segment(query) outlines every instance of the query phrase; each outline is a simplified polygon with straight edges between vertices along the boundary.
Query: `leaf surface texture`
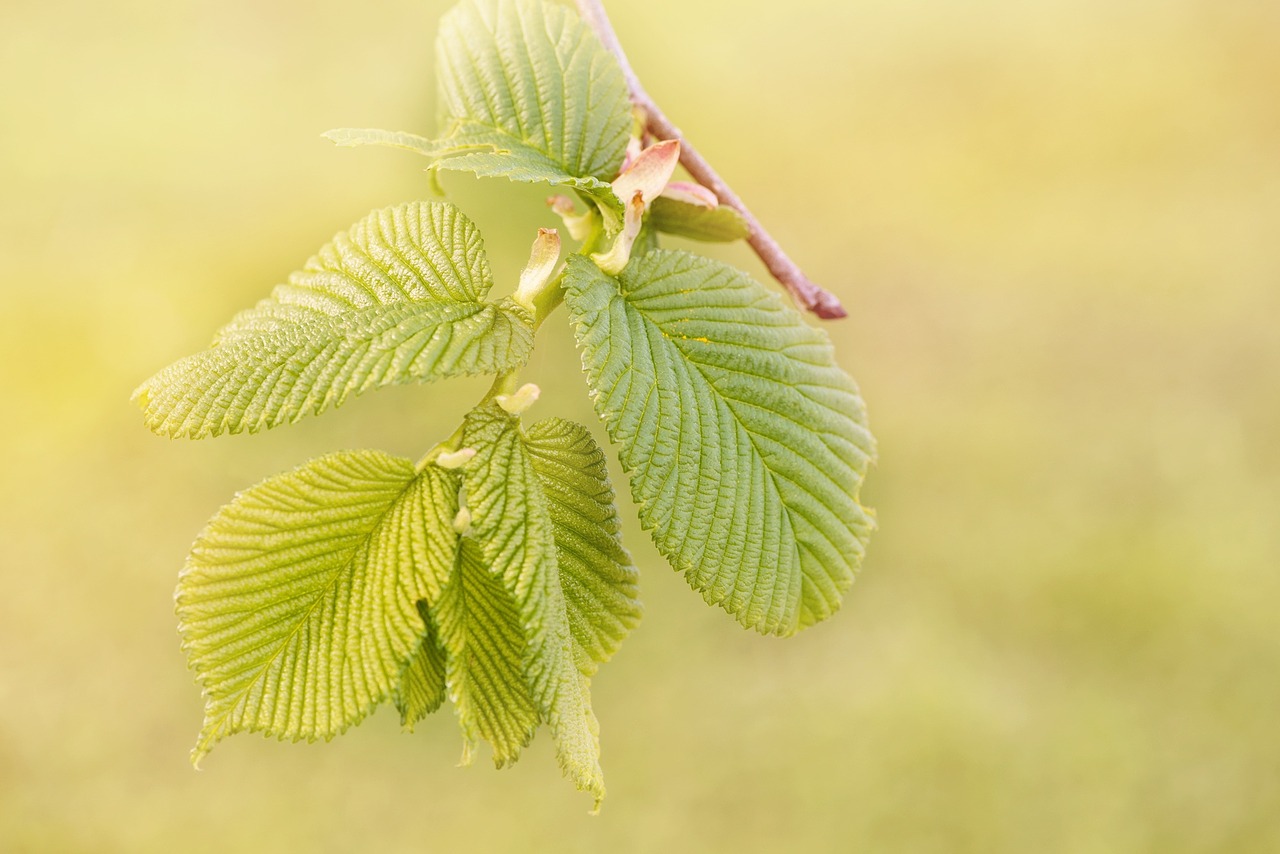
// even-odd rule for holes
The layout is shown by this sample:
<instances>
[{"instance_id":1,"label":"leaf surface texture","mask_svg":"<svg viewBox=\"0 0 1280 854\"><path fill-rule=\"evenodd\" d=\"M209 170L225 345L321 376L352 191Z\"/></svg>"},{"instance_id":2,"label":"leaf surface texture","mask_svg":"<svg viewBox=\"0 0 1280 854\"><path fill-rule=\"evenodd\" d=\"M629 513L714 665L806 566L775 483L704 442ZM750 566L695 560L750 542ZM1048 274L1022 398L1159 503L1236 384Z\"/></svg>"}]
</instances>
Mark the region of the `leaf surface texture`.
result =
<instances>
[{"instance_id":1,"label":"leaf surface texture","mask_svg":"<svg viewBox=\"0 0 1280 854\"><path fill-rule=\"evenodd\" d=\"M441 640L447 654L447 678L450 697L456 708L465 743L463 761L469 761L474 742L482 738L492 746L495 764L500 768L514 762L535 734L540 718L525 678L526 632L517 602L500 575L492 572L479 545L470 538L462 539L456 566L436 609Z\"/></svg>"},{"instance_id":2,"label":"leaf surface texture","mask_svg":"<svg viewBox=\"0 0 1280 854\"><path fill-rule=\"evenodd\" d=\"M330 243L259 305L238 315L219 332L212 347L167 367L134 392L150 429L163 435L195 438L275 427L341 404L351 395L392 384L428 381L451 376L503 372L524 364L532 344L531 316L509 300L485 303L493 279L478 229L451 204L413 203L376 211Z\"/></svg>"},{"instance_id":3,"label":"leaf surface texture","mask_svg":"<svg viewBox=\"0 0 1280 854\"><path fill-rule=\"evenodd\" d=\"M584 426L561 419L548 419L535 424L526 432L525 447L546 499L553 526L562 591L580 668L589 676L616 652L624 638L639 622L642 612L638 589L638 572L621 542L621 529L613 491L608 479L605 456Z\"/></svg>"},{"instance_id":4,"label":"leaf surface texture","mask_svg":"<svg viewBox=\"0 0 1280 854\"><path fill-rule=\"evenodd\" d=\"M440 117L443 139L455 145L490 145L495 150L463 153L439 161L440 167L524 181L577 187L621 211L608 183L622 166L631 125L631 104L620 66L570 8L540 0L465 0L443 17L437 42Z\"/></svg>"},{"instance_id":5,"label":"leaf surface texture","mask_svg":"<svg viewBox=\"0 0 1280 854\"><path fill-rule=\"evenodd\" d=\"M734 614L744 625L766 633L789 634L832 615L853 580L874 522L856 496L875 449L862 401L852 380L836 365L829 339L763 286L725 264L688 253L656 250L634 259L615 279L582 257L571 257L565 279L566 298L595 405L630 475L633 498L659 549L705 598Z\"/></svg>"},{"instance_id":6,"label":"leaf surface texture","mask_svg":"<svg viewBox=\"0 0 1280 854\"><path fill-rule=\"evenodd\" d=\"M419 612L426 627L426 632L402 672L393 696L403 726L412 731L415 724L440 707L447 695L446 684L446 654L441 645L434 621L423 602L419 602Z\"/></svg>"},{"instance_id":7,"label":"leaf surface texture","mask_svg":"<svg viewBox=\"0 0 1280 854\"><path fill-rule=\"evenodd\" d=\"M452 569L455 535L451 527L450 502L456 503L456 483L439 469L429 468L418 474L410 462L371 450L330 454L241 493L212 519L199 537L180 576L176 600L183 645L206 694L206 720L194 754L198 761L220 738L237 731L258 731L293 740L329 738L362 719L400 684L402 673L420 646L426 630L418 605Z\"/></svg>"},{"instance_id":8,"label":"leaf surface texture","mask_svg":"<svg viewBox=\"0 0 1280 854\"><path fill-rule=\"evenodd\" d=\"M531 695L543 720L549 724L562 771L582 790L593 792L598 803L604 796L603 776L599 764L598 723L591 708L588 681L580 665L560 576L555 524L547 495L519 425L519 419L505 413L494 403L475 409L467 418L463 443L478 450L466 469L465 488L472 519L472 533L481 546L486 563L502 576L503 586L513 594L525 632L524 669Z\"/></svg>"}]
</instances>

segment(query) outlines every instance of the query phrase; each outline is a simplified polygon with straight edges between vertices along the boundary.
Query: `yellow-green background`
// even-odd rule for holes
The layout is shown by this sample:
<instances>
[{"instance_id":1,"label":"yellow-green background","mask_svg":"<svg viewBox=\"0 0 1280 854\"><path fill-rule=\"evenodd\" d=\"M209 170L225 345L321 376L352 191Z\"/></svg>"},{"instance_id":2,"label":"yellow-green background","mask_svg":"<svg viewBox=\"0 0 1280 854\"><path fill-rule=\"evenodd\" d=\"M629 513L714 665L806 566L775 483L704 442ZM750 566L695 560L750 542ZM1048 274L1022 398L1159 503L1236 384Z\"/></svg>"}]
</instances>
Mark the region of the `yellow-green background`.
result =
<instances>
[{"instance_id":1,"label":"yellow-green background","mask_svg":"<svg viewBox=\"0 0 1280 854\"><path fill-rule=\"evenodd\" d=\"M432 39L443 1L4 0L0 31L0 851L1162 851L1280 851L1280 7L1272 0L978 0L609 1L616 25L649 87L814 277L841 295L852 317L828 327L868 399L882 454L864 494L882 521L860 579L838 617L789 641L761 639L701 603L632 524L627 538L642 572L647 618L594 684L610 795L600 817L559 775L544 733L513 771L455 767L461 746L448 710L406 737L386 711L328 745L286 745L247 734L221 744L197 774L186 761L201 719L200 696L179 652L171 599L176 572L197 529L235 490L332 448L373 446L413 456L448 432L481 386L463 383L380 391L321 418L259 436L179 443L148 435L127 396L153 370L206 344L212 331L368 209L428 195L422 164L405 152L334 149L317 136L334 125L432 131ZM445 176L451 196L479 220L506 291L537 225L551 225L540 190ZM549 323L528 376L545 386L541 409L593 422L561 319ZM743 248L721 254L760 274Z\"/></svg>"}]
</instances>

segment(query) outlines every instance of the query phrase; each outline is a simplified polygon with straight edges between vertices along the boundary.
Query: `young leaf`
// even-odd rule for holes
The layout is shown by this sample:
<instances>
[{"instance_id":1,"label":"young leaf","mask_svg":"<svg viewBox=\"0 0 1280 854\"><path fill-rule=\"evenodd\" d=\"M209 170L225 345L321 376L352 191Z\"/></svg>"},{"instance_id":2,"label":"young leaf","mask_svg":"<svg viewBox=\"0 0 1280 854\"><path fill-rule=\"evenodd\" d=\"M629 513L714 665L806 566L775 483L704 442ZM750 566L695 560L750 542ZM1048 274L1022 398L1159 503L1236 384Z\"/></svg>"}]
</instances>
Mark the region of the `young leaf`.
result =
<instances>
[{"instance_id":1,"label":"young leaf","mask_svg":"<svg viewBox=\"0 0 1280 854\"><path fill-rule=\"evenodd\" d=\"M426 627L426 632L401 674L399 682L393 693L393 699L401 717L402 725L411 731L416 723L439 708L446 696L446 655L440 643L438 632L424 602L420 601L418 605L419 613Z\"/></svg>"},{"instance_id":2,"label":"young leaf","mask_svg":"<svg viewBox=\"0 0 1280 854\"><path fill-rule=\"evenodd\" d=\"M434 140L410 133L373 129L341 128L327 131L321 135L340 147L356 147L364 145L376 145L406 150L434 159L471 152L492 152L496 149L492 145L480 144L469 146Z\"/></svg>"},{"instance_id":3,"label":"young leaf","mask_svg":"<svg viewBox=\"0 0 1280 854\"><path fill-rule=\"evenodd\" d=\"M453 571L434 612L447 656L446 670L450 696L456 708L464 739L464 762L468 761L475 741L481 737L492 745L496 767L503 767L517 760L520 750L530 742L539 724L539 715L524 676L525 630L517 603L498 575L489 570L479 545L469 537L463 537Z\"/></svg>"},{"instance_id":4,"label":"young leaf","mask_svg":"<svg viewBox=\"0 0 1280 854\"><path fill-rule=\"evenodd\" d=\"M192 758L197 762L220 738L238 731L259 731L291 740L329 738L362 719L394 690L426 631L417 603L429 598L451 571L456 534L450 525L457 501L457 478L432 466L417 474L411 462L369 450L329 454L241 493L212 519L199 537L180 576L176 599L183 645L205 691L207 716Z\"/></svg>"},{"instance_id":5,"label":"young leaf","mask_svg":"<svg viewBox=\"0 0 1280 854\"><path fill-rule=\"evenodd\" d=\"M651 205L648 222L656 230L697 240L713 242L728 242L746 239L749 235L749 226L740 213L726 205L710 208L662 197L658 197Z\"/></svg>"},{"instance_id":6,"label":"young leaf","mask_svg":"<svg viewBox=\"0 0 1280 854\"><path fill-rule=\"evenodd\" d=\"M438 161L441 168L575 187L622 212L607 182L617 174L625 153L633 118L626 83L617 61L569 8L539 0L464 0L443 17L437 41L437 64L442 135L454 145L492 145L497 151L465 153Z\"/></svg>"},{"instance_id":7,"label":"young leaf","mask_svg":"<svg viewBox=\"0 0 1280 854\"><path fill-rule=\"evenodd\" d=\"M524 364L532 344L531 318L525 309L506 300L494 305L483 301L493 282L478 229L451 204L412 203L376 211L335 239L256 307L241 313L221 330L211 348L173 364L144 383L134 394L151 429L163 435L194 438L274 427L341 404L348 396L382 386L468 374L504 372Z\"/></svg>"},{"instance_id":8,"label":"young leaf","mask_svg":"<svg viewBox=\"0 0 1280 854\"><path fill-rule=\"evenodd\" d=\"M599 760L598 724L591 709L587 677L579 670L559 570L555 529L547 496L520 431L519 419L492 403L472 411L466 418L463 443L478 450L465 471L465 488L472 519L472 533L482 548L485 563L501 576L504 587L513 593L525 631L524 671L535 703L552 732L561 769L579 789L593 793L598 805L605 795Z\"/></svg>"},{"instance_id":9,"label":"young leaf","mask_svg":"<svg viewBox=\"0 0 1280 854\"><path fill-rule=\"evenodd\" d=\"M580 670L589 676L615 653L626 635L638 624L643 610L638 597L638 573L621 541L621 527L611 486L608 479L604 454L584 426L560 419L548 419L535 424L526 432L525 447L544 493L553 524L561 586Z\"/></svg>"},{"instance_id":10,"label":"young leaf","mask_svg":"<svg viewBox=\"0 0 1280 854\"><path fill-rule=\"evenodd\" d=\"M765 633L789 634L832 615L853 580L874 523L856 496L875 449L854 381L836 366L827 335L806 325L796 312L749 277L719 262L686 253L656 250L636 258L615 279L581 256L571 256L563 285L595 405L630 474L633 497L660 550L709 602L721 605L745 625Z\"/></svg>"}]
</instances>

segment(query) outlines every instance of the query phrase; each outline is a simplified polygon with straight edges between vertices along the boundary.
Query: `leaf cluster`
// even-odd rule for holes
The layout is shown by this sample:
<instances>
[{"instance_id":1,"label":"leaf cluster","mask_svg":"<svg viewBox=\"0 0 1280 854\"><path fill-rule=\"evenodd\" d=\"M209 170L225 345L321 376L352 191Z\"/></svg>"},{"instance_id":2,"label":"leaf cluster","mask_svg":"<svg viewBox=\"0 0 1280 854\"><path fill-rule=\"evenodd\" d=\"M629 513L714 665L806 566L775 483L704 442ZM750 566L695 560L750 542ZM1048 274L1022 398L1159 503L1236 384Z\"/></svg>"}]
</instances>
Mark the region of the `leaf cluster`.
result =
<instances>
[{"instance_id":1,"label":"leaf cluster","mask_svg":"<svg viewBox=\"0 0 1280 854\"><path fill-rule=\"evenodd\" d=\"M629 477L632 497L659 550L701 595L756 631L786 636L832 615L854 578L874 522L856 496L875 450L856 385L836 364L828 337L748 275L697 254L659 249L659 232L717 241L746 236L738 214L671 180L679 143L643 146L618 64L570 9L540 0L464 0L443 18L437 48L441 112L438 138L375 130L335 130L326 135L341 145L388 144L427 156L430 168L546 184L576 195L552 200L580 248L561 264L559 234L543 229L519 285L498 299L479 230L447 201L416 202L375 211L325 246L283 285L218 331L210 347L155 374L134 393L149 428L163 436L201 438L290 424L378 387L478 374L494 375L493 386L453 433L415 462L376 451L344 451L321 457L240 493L207 523L182 570L176 599L184 648L205 692L206 713L194 760L231 732L255 731L293 740L331 738L390 700L408 729L449 699L457 714L467 756L484 740L499 767L514 762L542 724L548 725L564 775L599 801L605 795L589 681L641 618L637 571L625 547L604 453L584 426L558 419L524 423L538 388L518 383L539 326L563 302L593 403Z\"/></svg>"}]
</instances>

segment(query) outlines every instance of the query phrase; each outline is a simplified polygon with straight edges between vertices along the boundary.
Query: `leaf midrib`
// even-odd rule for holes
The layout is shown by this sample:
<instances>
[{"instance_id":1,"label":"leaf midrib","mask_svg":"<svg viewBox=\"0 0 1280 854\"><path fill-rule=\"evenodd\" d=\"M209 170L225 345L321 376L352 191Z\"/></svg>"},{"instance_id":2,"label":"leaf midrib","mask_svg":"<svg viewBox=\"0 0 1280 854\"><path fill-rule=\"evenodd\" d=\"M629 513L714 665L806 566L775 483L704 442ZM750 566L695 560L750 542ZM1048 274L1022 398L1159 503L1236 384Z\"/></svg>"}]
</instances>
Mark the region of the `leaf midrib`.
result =
<instances>
[{"instance_id":1,"label":"leaf midrib","mask_svg":"<svg viewBox=\"0 0 1280 854\"><path fill-rule=\"evenodd\" d=\"M616 297L632 307L635 311L670 347L678 352L684 362L693 366L697 375L712 394L718 405L723 405L724 410L728 412L736 429L746 437L757 460L768 477L770 486L786 516L786 523L790 531L791 551L802 588L806 580L797 532L793 517L793 508L784 496L778 482L779 476L767 462L755 439L753 432L743 423L727 396L722 394L707 375L700 363L693 359L668 336L657 322L651 319L637 302L628 298L629 293L623 290L621 281L614 279L617 284ZM650 285L653 280L648 280L646 286ZM784 629L789 627L779 626Z\"/></svg>"}]
</instances>

